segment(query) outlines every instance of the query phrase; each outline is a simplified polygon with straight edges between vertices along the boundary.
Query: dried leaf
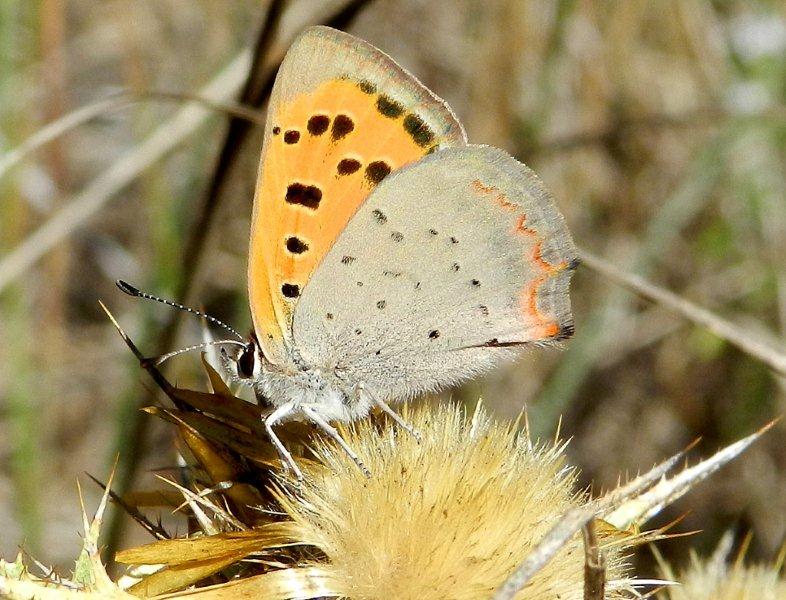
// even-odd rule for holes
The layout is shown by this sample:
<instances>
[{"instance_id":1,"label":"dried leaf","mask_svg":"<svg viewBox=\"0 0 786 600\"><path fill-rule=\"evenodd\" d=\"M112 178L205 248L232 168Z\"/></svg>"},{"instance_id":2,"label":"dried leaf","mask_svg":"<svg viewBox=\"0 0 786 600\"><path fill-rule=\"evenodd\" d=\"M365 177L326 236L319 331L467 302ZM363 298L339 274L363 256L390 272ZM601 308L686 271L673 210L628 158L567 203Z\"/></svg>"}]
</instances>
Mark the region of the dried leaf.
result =
<instances>
[{"instance_id":1,"label":"dried leaf","mask_svg":"<svg viewBox=\"0 0 786 600\"><path fill-rule=\"evenodd\" d=\"M160 540L138 547L118 552L115 559L123 564L154 564L179 565L193 561L206 561L232 556L239 560L252 553L258 552L267 548L293 543L286 523L274 523L251 530L239 532L228 532L207 536L184 539Z\"/></svg>"}]
</instances>

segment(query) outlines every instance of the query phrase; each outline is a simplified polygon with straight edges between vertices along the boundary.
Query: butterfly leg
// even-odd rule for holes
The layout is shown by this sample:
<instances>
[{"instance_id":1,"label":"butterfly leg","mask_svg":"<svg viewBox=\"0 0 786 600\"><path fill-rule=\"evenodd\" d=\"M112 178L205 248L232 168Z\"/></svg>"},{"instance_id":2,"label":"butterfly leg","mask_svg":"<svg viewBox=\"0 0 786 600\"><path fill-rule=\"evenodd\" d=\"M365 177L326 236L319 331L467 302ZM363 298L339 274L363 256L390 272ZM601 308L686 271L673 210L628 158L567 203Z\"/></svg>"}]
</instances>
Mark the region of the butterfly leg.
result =
<instances>
[{"instance_id":1,"label":"butterfly leg","mask_svg":"<svg viewBox=\"0 0 786 600\"><path fill-rule=\"evenodd\" d=\"M274 432L272 427L295 410L295 403L289 402L279 407L270 414L264 421L265 429L270 440L276 449L285 469L291 469L299 481L303 479L303 474L295 462L292 456Z\"/></svg>"},{"instance_id":2,"label":"butterfly leg","mask_svg":"<svg viewBox=\"0 0 786 600\"><path fill-rule=\"evenodd\" d=\"M386 413L396 423L411 435L420 443L422 440L422 435L391 408L389 405L372 394L365 388L362 387L360 389L368 395L376 405Z\"/></svg>"},{"instance_id":3,"label":"butterfly leg","mask_svg":"<svg viewBox=\"0 0 786 600\"><path fill-rule=\"evenodd\" d=\"M358 467L367 477L371 478L371 473L362 461L347 444L335 428L330 425L328 421L323 418L318 412L308 405L302 405L303 412L319 427L340 446L355 463Z\"/></svg>"}]
</instances>

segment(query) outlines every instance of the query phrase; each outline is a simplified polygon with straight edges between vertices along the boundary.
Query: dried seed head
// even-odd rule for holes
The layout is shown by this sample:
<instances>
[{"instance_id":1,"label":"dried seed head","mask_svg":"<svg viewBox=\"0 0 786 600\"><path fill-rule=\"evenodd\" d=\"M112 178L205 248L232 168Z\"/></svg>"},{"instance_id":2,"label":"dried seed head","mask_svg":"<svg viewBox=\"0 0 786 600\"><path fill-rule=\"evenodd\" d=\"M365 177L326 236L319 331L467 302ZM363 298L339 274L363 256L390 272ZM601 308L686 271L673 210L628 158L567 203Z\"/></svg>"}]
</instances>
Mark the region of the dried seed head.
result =
<instances>
[{"instance_id":1,"label":"dried seed head","mask_svg":"<svg viewBox=\"0 0 786 600\"><path fill-rule=\"evenodd\" d=\"M679 583L679 585L667 588L667 600L778 600L786 598L786 580L782 573L782 559L771 565L744 565L743 556L729 558L733 538L732 534L726 534L722 539L713 555L708 558L694 556L688 569L676 575L668 565L662 565L662 569L666 577Z\"/></svg>"},{"instance_id":2,"label":"dried seed head","mask_svg":"<svg viewBox=\"0 0 786 600\"><path fill-rule=\"evenodd\" d=\"M373 599L434 597L460 599L489 597L526 556L533 547L567 510L581 506L587 498L575 492L575 471L564 464L563 445L533 446L525 435L516 433L511 426L494 424L481 410L468 419L460 408L425 406L404 417L424 435L421 444L394 425L378 430L367 420L347 430L345 439L372 471L374 477L367 479L344 453L325 442L316 447L321 463L306 469L306 481L296 494L280 494L280 501L294 524L291 530L293 542L316 546L328 559L299 565L318 569L335 596ZM583 597L584 555L581 536L577 534L517 597L579 599ZM608 532L601 540L607 560L610 583L608 599L617 597L613 584L622 577L624 543L612 543Z\"/></svg>"}]
</instances>

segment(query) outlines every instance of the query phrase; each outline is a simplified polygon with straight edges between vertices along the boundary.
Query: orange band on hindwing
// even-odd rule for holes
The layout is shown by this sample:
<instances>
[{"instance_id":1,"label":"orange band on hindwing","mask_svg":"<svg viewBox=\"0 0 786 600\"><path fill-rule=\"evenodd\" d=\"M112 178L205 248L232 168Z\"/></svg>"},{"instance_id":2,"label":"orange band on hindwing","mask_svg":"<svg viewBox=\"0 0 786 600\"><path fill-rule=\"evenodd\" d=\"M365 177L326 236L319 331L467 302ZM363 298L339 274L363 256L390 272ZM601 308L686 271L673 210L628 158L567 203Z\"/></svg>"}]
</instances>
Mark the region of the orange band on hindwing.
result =
<instances>
[{"instance_id":1,"label":"orange band on hindwing","mask_svg":"<svg viewBox=\"0 0 786 600\"><path fill-rule=\"evenodd\" d=\"M514 234L521 235L529 238L532 245L524 260L535 270L535 275L525 286L522 290L519 299L519 305L526 325L532 328L532 334L537 339L547 339L556 337L561 334L561 326L551 315L543 314L538 305L538 296L539 288L551 277L567 269L569 265L564 261L555 265L545 260L542 255L542 248L543 240L535 229L527 226L527 214L520 214L516 217L512 230ZM519 207L508 199L503 192L496 187L484 185L481 181L476 180L471 183L474 191L487 198L499 207L507 212L519 212Z\"/></svg>"}]
</instances>

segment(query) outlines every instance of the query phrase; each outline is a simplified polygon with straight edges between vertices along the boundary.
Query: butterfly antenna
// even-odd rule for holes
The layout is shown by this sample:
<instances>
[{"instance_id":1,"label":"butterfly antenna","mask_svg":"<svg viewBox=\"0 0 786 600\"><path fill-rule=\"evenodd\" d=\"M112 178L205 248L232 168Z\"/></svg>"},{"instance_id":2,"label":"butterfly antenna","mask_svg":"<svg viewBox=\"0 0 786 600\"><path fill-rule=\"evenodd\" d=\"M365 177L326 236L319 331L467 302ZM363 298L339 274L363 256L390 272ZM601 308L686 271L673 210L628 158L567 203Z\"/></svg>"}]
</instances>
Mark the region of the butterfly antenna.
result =
<instances>
[{"instance_id":1,"label":"butterfly antenna","mask_svg":"<svg viewBox=\"0 0 786 600\"><path fill-rule=\"evenodd\" d=\"M160 356L155 359L155 365L159 366L167 360L175 356L198 349L202 349L218 345L236 345L245 349L248 346L242 342L234 340L218 340L216 341L206 342L179 349Z\"/></svg>"},{"instance_id":2,"label":"butterfly antenna","mask_svg":"<svg viewBox=\"0 0 786 600\"><path fill-rule=\"evenodd\" d=\"M165 299L143 292L137 288L122 280L117 280L116 285L121 291L133 297L137 297L155 301L190 313L196 316L204 318L210 322L219 326L230 332L240 340L244 340L243 336L238 333L235 329L216 318L202 312L172 301Z\"/></svg>"}]
</instances>

